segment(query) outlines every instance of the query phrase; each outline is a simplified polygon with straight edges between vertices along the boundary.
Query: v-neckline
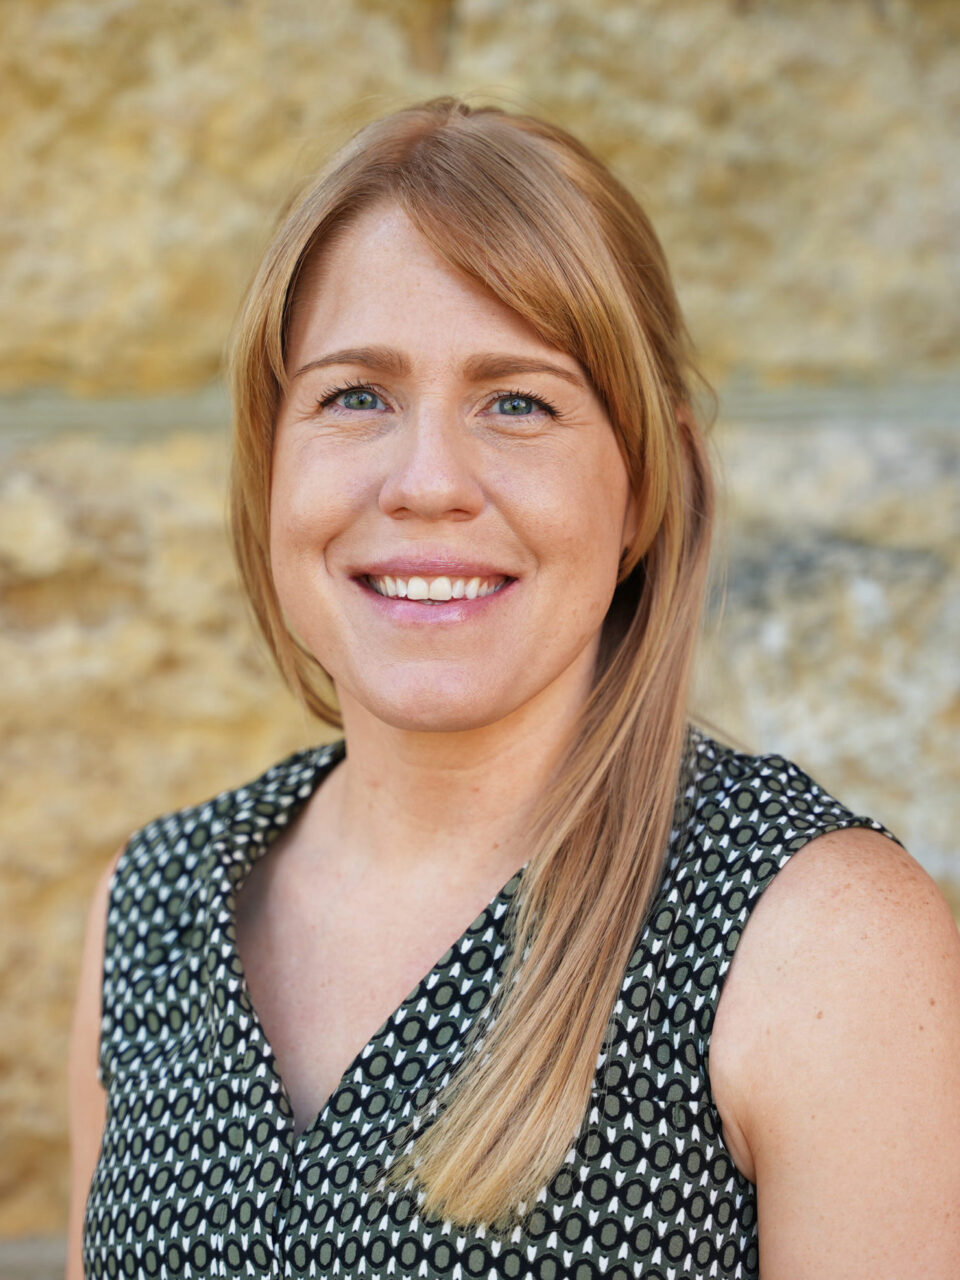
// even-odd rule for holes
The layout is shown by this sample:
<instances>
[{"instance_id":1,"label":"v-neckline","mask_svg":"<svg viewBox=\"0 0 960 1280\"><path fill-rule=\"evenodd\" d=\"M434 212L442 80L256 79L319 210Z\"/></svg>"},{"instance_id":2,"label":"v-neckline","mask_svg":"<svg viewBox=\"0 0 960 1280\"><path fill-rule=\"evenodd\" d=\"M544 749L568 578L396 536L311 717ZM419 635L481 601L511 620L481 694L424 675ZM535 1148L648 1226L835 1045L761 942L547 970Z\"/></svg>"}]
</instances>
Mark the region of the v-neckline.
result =
<instances>
[{"instance_id":1,"label":"v-neckline","mask_svg":"<svg viewBox=\"0 0 960 1280\"><path fill-rule=\"evenodd\" d=\"M324 1130L332 1107L378 1044L386 1040L398 1022L453 965L463 946L497 917L497 907L513 898L528 862L516 870L385 1019L353 1057L327 1098L299 1133L295 1132L296 1118L288 1089L279 1068L277 1059L252 999L236 939L236 897L251 871L300 812L331 771L346 755L346 741L342 738L316 748L294 753L268 772L282 790L284 783L298 783L288 804L279 799L264 812L268 797L253 786L244 789L244 801L237 809L220 844L229 846L227 862L228 882L220 904L220 939L213 939L220 961L219 971L225 988L217 999L224 1021L233 1020L241 1010L249 1026L248 1037L275 1087L287 1127L288 1144L295 1155L302 1151ZM242 840L243 855L237 858L236 830L252 820L260 827L251 840Z\"/></svg>"}]
</instances>

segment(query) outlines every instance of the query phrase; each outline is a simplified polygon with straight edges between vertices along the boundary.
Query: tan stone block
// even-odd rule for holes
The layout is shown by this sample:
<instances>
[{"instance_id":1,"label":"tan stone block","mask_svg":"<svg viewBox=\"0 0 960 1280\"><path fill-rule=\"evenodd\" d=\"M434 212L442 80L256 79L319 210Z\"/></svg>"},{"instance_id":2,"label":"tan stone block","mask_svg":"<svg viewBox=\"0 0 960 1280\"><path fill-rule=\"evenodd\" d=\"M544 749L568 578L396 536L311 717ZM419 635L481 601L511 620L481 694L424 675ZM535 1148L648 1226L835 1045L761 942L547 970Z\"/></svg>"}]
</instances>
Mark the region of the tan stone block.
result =
<instances>
[{"instance_id":1,"label":"tan stone block","mask_svg":"<svg viewBox=\"0 0 960 1280\"><path fill-rule=\"evenodd\" d=\"M0 116L9 123L5 138L5 208L0 241L0 389L55 384L80 393L198 387L217 375L228 326L278 206L298 179L353 127L400 104L447 91L484 96L555 118L595 147L647 204L674 265L694 333L713 376L751 369L769 381L955 366L959 335L955 203L948 177L958 166L960 10L948 1L736 6L724 0L651 0L635 6L607 0L565 0L526 4L367 0L318 5L309 0L221 5L69 5L6 0L0 70Z\"/></svg>"}]
</instances>

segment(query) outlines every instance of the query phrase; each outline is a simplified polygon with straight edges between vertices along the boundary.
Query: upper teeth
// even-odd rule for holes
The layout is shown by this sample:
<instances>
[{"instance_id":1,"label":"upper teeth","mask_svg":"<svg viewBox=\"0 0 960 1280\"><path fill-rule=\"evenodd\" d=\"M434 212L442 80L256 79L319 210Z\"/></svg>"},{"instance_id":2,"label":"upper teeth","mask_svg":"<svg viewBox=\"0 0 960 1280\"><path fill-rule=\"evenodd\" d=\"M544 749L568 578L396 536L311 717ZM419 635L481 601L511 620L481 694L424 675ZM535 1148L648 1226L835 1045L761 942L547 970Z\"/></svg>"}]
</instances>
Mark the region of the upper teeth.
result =
<instances>
[{"instance_id":1,"label":"upper teeth","mask_svg":"<svg viewBox=\"0 0 960 1280\"><path fill-rule=\"evenodd\" d=\"M368 580L380 594L417 600L427 599L441 601L464 598L471 599L487 595L498 589L507 580L503 576L487 578L476 577L467 579L444 576L428 579L419 576L403 579L387 575L380 577L368 576Z\"/></svg>"}]
</instances>

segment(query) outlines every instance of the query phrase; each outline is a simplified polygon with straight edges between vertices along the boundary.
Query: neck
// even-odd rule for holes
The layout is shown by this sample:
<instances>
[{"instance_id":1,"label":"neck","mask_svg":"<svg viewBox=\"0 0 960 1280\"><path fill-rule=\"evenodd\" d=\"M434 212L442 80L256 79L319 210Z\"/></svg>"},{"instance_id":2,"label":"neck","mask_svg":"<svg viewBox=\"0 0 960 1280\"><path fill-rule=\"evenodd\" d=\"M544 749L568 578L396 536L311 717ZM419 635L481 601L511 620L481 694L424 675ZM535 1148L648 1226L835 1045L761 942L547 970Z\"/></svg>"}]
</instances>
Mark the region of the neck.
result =
<instances>
[{"instance_id":1,"label":"neck","mask_svg":"<svg viewBox=\"0 0 960 1280\"><path fill-rule=\"evenodd\" d=\"M574 735L588 687L582 679L571 679L561 688L558 682L506 718L475 729L446 732L399 729L383 722L349 697L340 696L348 754L319 791L315 844L344 877L375 875L400 880L438 875L502 883L531 856L524 837L529 816Z\"/></svg>"}]
</instances>

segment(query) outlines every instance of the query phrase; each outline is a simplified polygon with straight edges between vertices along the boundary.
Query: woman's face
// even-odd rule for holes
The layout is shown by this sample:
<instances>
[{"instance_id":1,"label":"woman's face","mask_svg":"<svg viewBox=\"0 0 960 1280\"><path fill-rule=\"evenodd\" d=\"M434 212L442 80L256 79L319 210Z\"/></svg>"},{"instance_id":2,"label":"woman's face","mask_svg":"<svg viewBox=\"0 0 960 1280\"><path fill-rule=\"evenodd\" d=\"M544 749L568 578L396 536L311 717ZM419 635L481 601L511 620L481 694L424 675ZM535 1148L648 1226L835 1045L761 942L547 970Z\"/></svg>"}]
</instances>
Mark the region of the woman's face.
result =
<instances>
[{"instance_id":1,"label":"woman's face","mask_svg":"<svg viewBox=\"0 0 960 1280\"><path fill-rule=\"evenodd\" d=\"M496 723L541 698L589 690L602 624L616 585L619 556L637 528L628 477L610 422L576 360L541 341L530 325L481 286L446 266L397 206L383 204L365 211L325 250L298 299L289 337L287 367L292 381L278 415L273 461L270 555L276 589L289 625L333 678L345 715L351 699L391 726L412 730L464 730ZM426 592L451 599L433 604L414 598Z\"/></svg>"}]
</instances>

